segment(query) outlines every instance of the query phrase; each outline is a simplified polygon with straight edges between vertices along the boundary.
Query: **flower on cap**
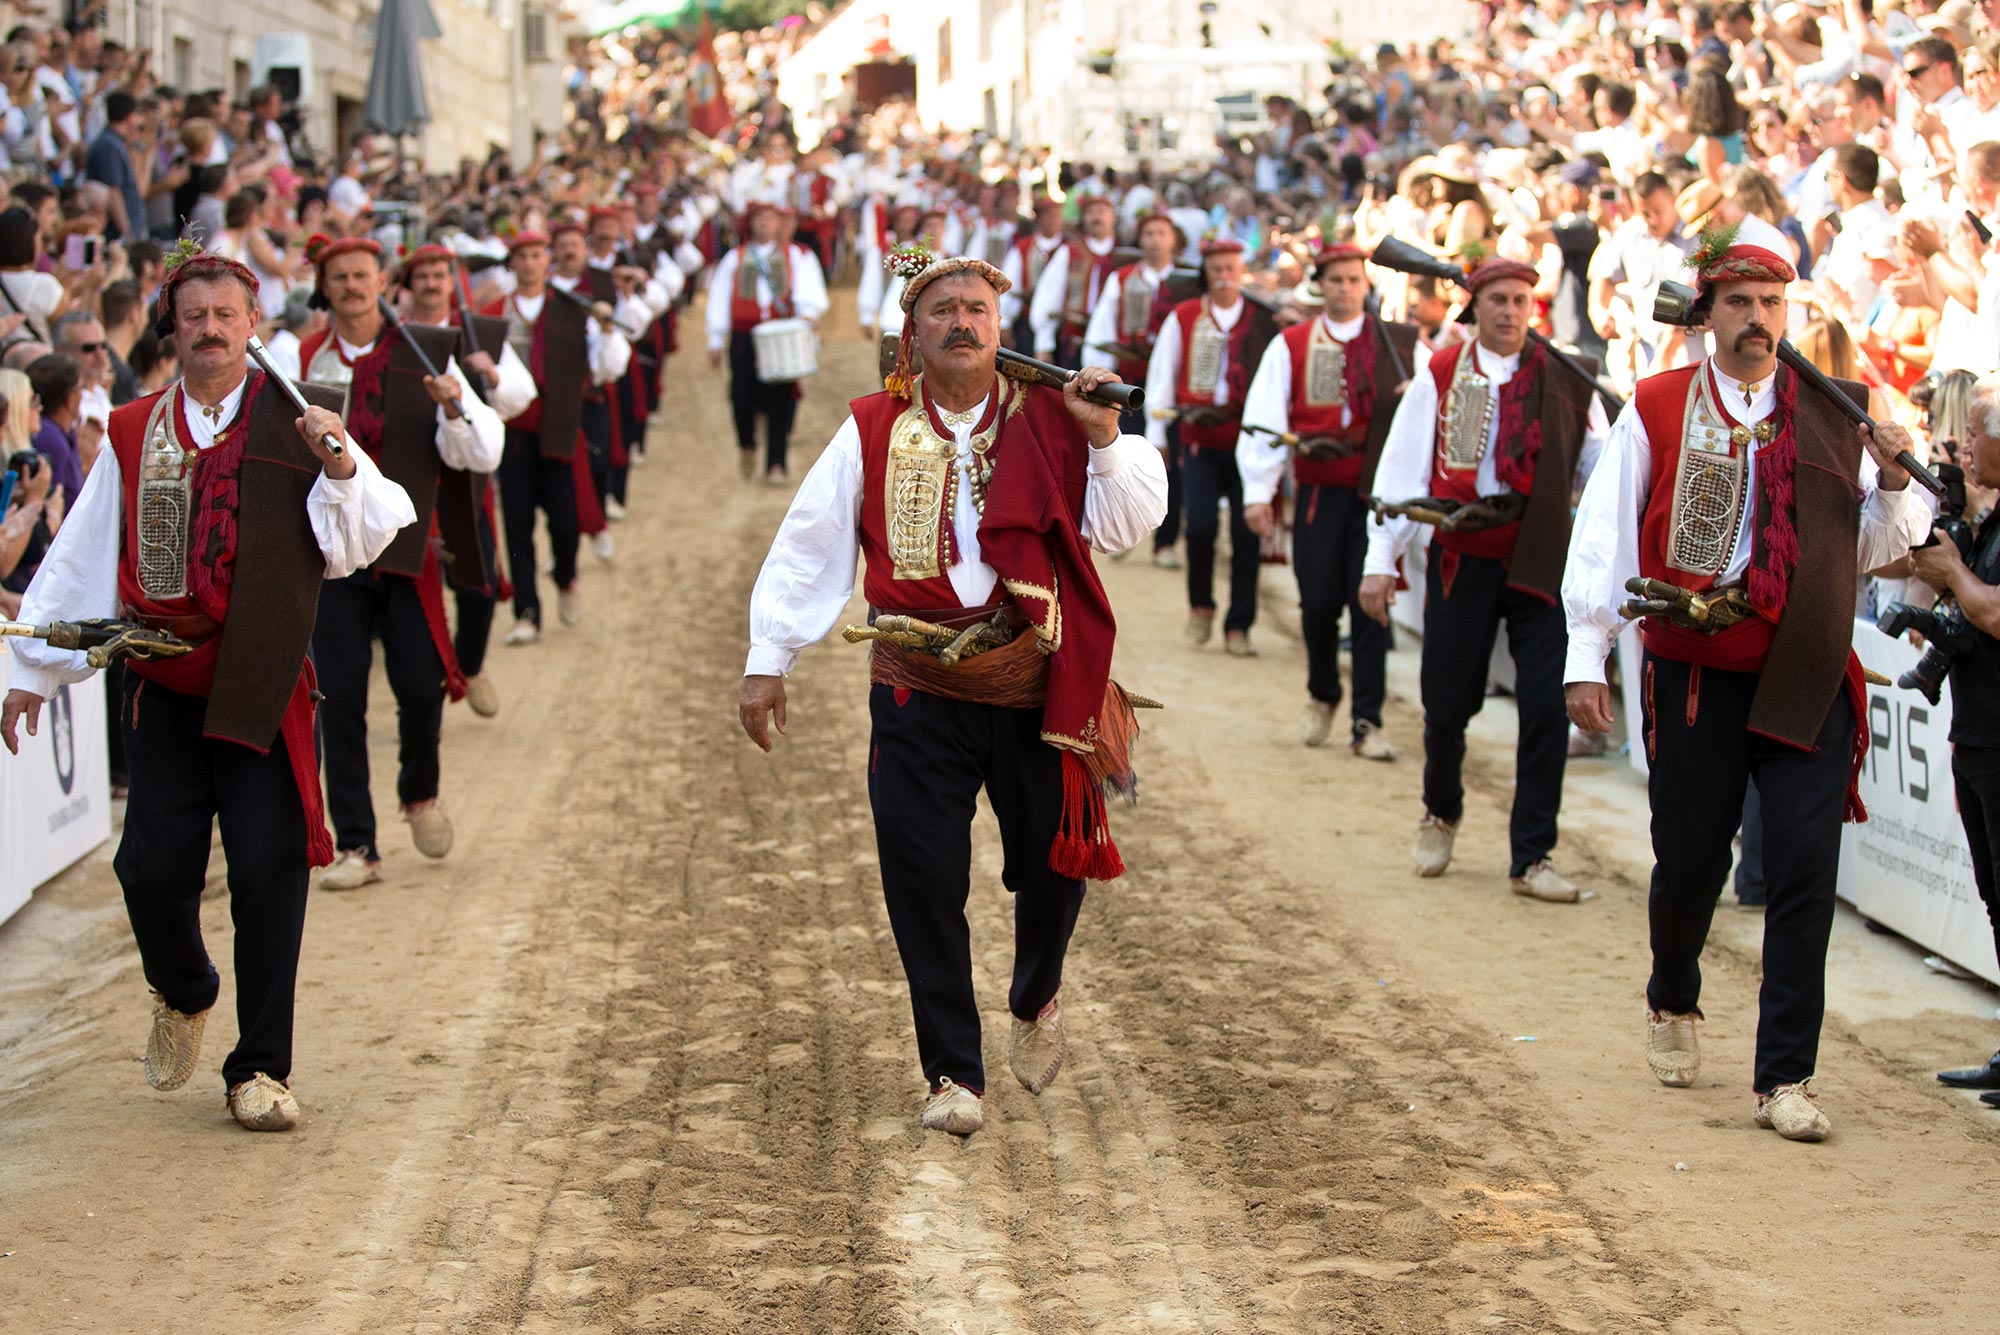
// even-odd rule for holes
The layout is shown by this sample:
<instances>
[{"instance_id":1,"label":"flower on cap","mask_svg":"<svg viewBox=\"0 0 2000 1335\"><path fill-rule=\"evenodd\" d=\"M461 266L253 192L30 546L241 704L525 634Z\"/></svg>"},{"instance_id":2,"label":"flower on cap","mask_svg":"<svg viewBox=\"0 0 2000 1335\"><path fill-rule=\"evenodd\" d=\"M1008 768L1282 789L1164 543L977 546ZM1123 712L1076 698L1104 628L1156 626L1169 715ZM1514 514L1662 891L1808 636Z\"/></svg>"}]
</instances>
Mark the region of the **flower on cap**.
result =
<instances>
[{"instance_id":1,"label":"flower on cap","mask_svg":"<svg viewBox=\"0 0 2000 1335\"><path fill-rule=\"evenodd\" d=\"M1739 242L1739 228L1735 225L1707 230L1701 234L1694 249L1683 263L1696 272L1697 288L1704 289L1723 283L1749 281L1789 283L1797 278L1796 268L1781 255L1767 247Z\"/></svg>"}]
</instances>

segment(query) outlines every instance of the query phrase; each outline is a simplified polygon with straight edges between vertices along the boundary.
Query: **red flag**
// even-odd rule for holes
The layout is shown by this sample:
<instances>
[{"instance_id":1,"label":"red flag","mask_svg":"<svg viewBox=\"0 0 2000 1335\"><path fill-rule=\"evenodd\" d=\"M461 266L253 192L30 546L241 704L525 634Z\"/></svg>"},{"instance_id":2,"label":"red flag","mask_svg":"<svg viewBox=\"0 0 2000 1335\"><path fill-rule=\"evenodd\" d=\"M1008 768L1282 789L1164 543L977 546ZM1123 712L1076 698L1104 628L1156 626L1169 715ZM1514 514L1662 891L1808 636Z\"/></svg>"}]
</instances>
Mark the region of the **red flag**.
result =
<instances>
[{"instance_id":1,"label":"red flag","mask_svg":"<svg viewBox=\"0 0 2000 1335\"><path fill-rule=\"evenodd\" d=\"M694 58L689 65L687 89L690 123L693 129L710 138L719 138L732 124L733 114L723 91L717 68L712 26L704 6Z\"/></svg>"}]
</instances>

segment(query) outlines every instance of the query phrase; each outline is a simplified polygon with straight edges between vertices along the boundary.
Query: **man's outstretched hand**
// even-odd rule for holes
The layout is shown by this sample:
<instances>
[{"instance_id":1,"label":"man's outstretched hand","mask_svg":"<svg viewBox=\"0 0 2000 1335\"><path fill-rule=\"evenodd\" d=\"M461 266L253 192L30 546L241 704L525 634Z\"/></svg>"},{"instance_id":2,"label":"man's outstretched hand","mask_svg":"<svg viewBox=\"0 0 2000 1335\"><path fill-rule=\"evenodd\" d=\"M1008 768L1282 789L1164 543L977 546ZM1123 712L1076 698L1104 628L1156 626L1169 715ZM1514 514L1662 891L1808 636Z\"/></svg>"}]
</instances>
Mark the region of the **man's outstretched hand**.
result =
<instances>
[{"instance_id":1,"label":"man's outstretched hand","mask_svg":"<svg viewBox=\"0 0 2000 1335\"><path fill-rule=\"evenodd\" d=\"M768 754L774 746L769 731L770 724L774 724L778 735L787 731L786 695L783 677L746 674L739 689L739 718L746 735Z\"/></svg>"}]
</instances>

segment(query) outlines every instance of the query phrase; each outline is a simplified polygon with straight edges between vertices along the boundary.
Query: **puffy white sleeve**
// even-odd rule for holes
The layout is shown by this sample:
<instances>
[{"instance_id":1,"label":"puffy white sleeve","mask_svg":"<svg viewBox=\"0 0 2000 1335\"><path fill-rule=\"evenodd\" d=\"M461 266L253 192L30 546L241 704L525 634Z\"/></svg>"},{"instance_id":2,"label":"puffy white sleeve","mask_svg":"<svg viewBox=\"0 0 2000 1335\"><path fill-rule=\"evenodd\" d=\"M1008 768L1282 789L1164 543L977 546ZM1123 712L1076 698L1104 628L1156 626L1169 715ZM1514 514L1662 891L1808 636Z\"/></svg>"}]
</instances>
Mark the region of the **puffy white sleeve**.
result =
<instances>
[{"instance_id":1,"label":"puffy white sleeve","mask_svg":"<svg viewBox=\"0 0 2000 1335\"><path fill-rule=\"evenodd\" d=\"M1612 429L1586 484L1573 521L1569 550L1560 592L1568 630L1564 683L1604 682L1604 662L1626 621L1619 613L1628 580L1640 574L1639 531L1650 490L1650 443L1635 404L1629 402Z\"/></svg>"},{"instance_id":2,"label":"puffy white sleeve","mask_svg":"<svg viewBox=\"0 0 2000 1335\"><path fill-rule=\"evenodd\" d=\"M826 314L830 304L826 288L824 274L817 258L803 247L792 246L790 257L792 276L792 308L797 317L816 322Z\"/></svg>"},{"instance_id":3,"label":"puffy white sleeve","mask_svg":"<svg viewBox=\"0 0 2000 1335\"><path fill-rule=\"evenodd\" d=\"M494 409L471 392L464 373L453 357L444 369L444 375L457 383L462 416L455 420L448 417L444 405L438 405L436 442L441 460L449 467L476 473L490 473L497 468L504 444L504 425Z\"/></svg>"},{"instance_id":4,"label":"puffy white sleeve","mask_svg":"<svg viewBox=\"0 0 2000 1335\"><path fill-rule=\"evenodd\" d=\"M503 423L519 415L539 397L539 390L528 367L523 363L511 345L503 345L501 354L495 363L496 383L488 392L487 401Z\"/></svg>"},{"instance_id":5,"label":"puffy white sleeve","mask_svg":"<svg viewBox=\"0 0 2000 1335\"><path fill-rule=\"evenodd\" d=\"M803 650L827 636L852 594L859 560L859 530L863 471L858 426L850 415L805 476L782 523L752 591L750 610L750 647L744 675L788 675Z\"/></svg>"},{"instance_id":6,"label":"puffy white sleeve","mask_svg":"<svg viewBox=\"0 0 2000 1335\"><path fill-rule=\"evenodd\" d=\"M1157 450L1167 449L1167 429L1176 405L1175 388L1178 380L1181 351L1180 323L1170 316L1162 325L1149 361L1145 387L1148 415L1146 427L1147 439Z\"/></svg>"},{"instance_id":7,"label":"puffy white sleeve","mask_svg":"<svg viewBox=\"0 0 2000 1335\"><path fill-rule=\"evenodd\" d=\"M1011 328L1019 318L1025 297L1022 291L1024 280L1024 273L1020 249L1010 245L1003 259L1001 269L1010 284L1009 291L1001 296L1001 316L1004 328Z\"/></svg>"},{"instance_id":8,"label":"puffy white sleeve","mask_svg":"<svg viewBox=\"0 0 2000 1335\"><path fill-rule=\"evenodd\" d=\"M1104 448L1091 448L1080 532L1092 548L1109 555L1129 551L1157 528L1166 514L1168 482L1164 459L1143 437L1126 433Z\"/></svg>"},{"instance_id":9,"label":"puffy white sleeve","mask_svg":"<svg viewBox=\"0 0 2000 1335\"><path fill-rule=\"evenodd\" d=\"M1115 357L1103 348L1117 342L1117 316L1120 306L1122 287L1120 274L1114 270L1106 279L1098 300L1092 310L1085 334L1085 345L1081 357L1081 366L1112 370L1116 369Z\"/></svg>"},{"instance_id":10,"label":"puffy white sleeve","mask_svg":"<svg viewBox=\"0 0 2000 1335\"><path fill-rule=\"evenodd\" d=\"M882 307L888 279L885 271L880 264L863 264L858 282L857 303L861 325L864 330L878 328L877 321L879 311Z\"/></svg>"},{"instance_id":11,"label":"puffy white sleeve","mask_svg":"<svg viewBox=\"0 0 2000 1335\"><path fill-rule=\"evenodd\" d=\"M599 385L612 383L624 375L630 364L632 346L623 334L614 328L605 328L592 316L586 324L587 358L593 383Z\"/></svg>"},{"instance_id":12,"label":"puffy white sleeve","mask_svg":"<svg viewBox=\"0 0 2000 1335\"><path fill-rule=\"evenodd\" d=\"M1289 432L1289 397L1292 374L1289 342L1282 337L1271 339L1245 394L1243 428L1239 434L1236 455L1246 503L1267 503L1278 494L1289 459L1289 450L1272 434L1248 429L1254 425L1279 434Z\"/></svg>"},{"instance_id":13,"label":"puffy white sleeve","mask_svg":"<svg viewBox=\"0 0 2000 1335\"><path fill-rule=\"evenodd\" d=\"M666 300L661 309L662 314L685 291L689 275L674 258L663 251L658 256L655 264L653 280L665 294Z\"/></svg>"},{"instance_id":14,"label":"puffy white sleeve","mask_svg":"<svg viewBox=\"0 0 2000 1335\"><path fill-rule=\"evenodd\" d=\"M1029 318L1035 345L1035 355L1047 359L1053 357L1067 284L1070 250L1064 245L1051 256L1035 286L1029 306Z\"/></svg>"},{"instance_id":15,"label":"puffy white sleeve","mask_svg":"<svg viewBox=\"0 0 2000 1335\"><path fill-rule=\"evenodd\" d=\"M720 258L714 266L708 286L705 314L705 322L709 351L718 351L727 345L732 331L731 298L739 262L739 251L732 249Z\"/></svg>"},{"instance_id":16,"label":"puffy white sleeve","mask_svg":"<svg viewBox=\"0 0 2000 1335\"><path fill-rule=\"evenodd\" d=\"M124 493L116 450L106 447L92 467L22 599L20 619L34 624L116 617L121 609L116 582L123 524ZM11 686L48 699L63 685L85 680L92 672L82 652L56 649L39 640L9 638L17 666Z\"/></svg>"},{"instance_id":17,"label":"puffy white sleeve","mask_svg":"<svg viewBox=\"0 0 2000 1335\"><path fill-rule=\"evenodd\" d=\"M341 579L377 561L403 527L416 521L414 507L404 488L386 477L370 457L349 440L345 451L357 469L352 477L337 480L322 472L307 496L307 514L313 534L326 562L326 579Z\"/></svg>"},{"instance_id":18,"label":"puffy white sleeve","mask_svg":"<svg viewBox=\"0 0 2000 1335\"><path fill-rule=\"evenodd\" d=\"M1899 491L1884 491L1877 485L1879 470L1873 458L1864 452L1858 479L1865 493L1860 510L1857 544L1858 569L1864 573L1892 563L1929 539L1934 513L1931 495L1912 482Z\"/></svg>"},{"instance_id":19,"label":"puffy white sleeve","mask_svg":"<svg viewBox=\"0 0 2000 1335\"><path fill-rule=\"evenodd\" d=\"M1438 404L1435 378L1428 374L1417 374L1398 405L1377 466L1373 494L1397 503L1429 494L1431 452L1434 447L1434 424ZM1367 524L1368 542L1363 575L1396 575L1398 560L1419 525L1406 517L1376 518Z\"/></svg>"}]
</instances>

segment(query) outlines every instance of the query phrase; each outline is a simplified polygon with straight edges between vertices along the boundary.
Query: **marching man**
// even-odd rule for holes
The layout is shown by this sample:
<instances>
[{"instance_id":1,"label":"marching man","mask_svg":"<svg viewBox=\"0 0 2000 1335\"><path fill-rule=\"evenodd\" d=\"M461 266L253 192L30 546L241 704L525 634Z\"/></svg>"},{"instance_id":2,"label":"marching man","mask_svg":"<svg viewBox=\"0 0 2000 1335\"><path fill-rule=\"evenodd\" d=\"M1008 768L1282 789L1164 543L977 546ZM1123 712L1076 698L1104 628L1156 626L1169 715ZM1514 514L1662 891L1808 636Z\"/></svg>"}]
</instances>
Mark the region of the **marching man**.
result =
<instances>
[{"instance_id":1,"label":"marching man","mask_svg":"<svg viewBox=\"0 0 2000 1335\"><path fill-rule=\"evenodd\" d=\"M1179 225L1163 214L1150 214L1140 219L1136 230L1141 258L1116 270L1106 279L1085 331L1080 364L1112 370L1126 383L1143 384L1159 328L1174 304L1164 290L1184 242ZM1180 531L1180 472L1177 424L1168 423L1165 456L1169 484L1167 514L1154 538L1153 561L1162 568L1180 568L1174 549ZM1125 434L1147 435L1144 408L1127 411L1121 418L1121 429Z\"/></svg>"},{"instance_id":2,"label":"marching man","mask_svg":"<svg viewBox=\"0 0 2000 1335\"><path fill-rule=\"evenodd\" d=\"M1858 429L1775 357L1790 312L1786 288L1796 277L1780 233L1748 224L1705 236L1697 250L1697 318L1712 331L1712 357L1641 381L1581 498L1561 592L1570 630L1565 690L1570 718L1583 730L1606 732L1613 718L1603 664L1622 626L1628 581L1642 576L1732 610L1698 620L1666 608L1645 610L1641 733L1648 757L1655 860L1649 903L1652 968L1647 987L1647 1065L1665 1086L1690 1086L1699 1074L1700 958L1728 870L1747 783L1754 778L1762 800L1764 872L1768 889L1754 1074L1755 1122L1793 1140L1819 1141L1831 1128L1808 1085L1816 1069L1843 816L1863 819L1856 783L1868 740L1865 683L1851 647L1856 575L1891 563L1928 536L1931 512L1895 458L1911 441L1895 424ZM1865 386L1836 381L1860 405Z\"/></svg>"},{"instance_id":3,"label":"marching man","mask_svg":"<svg viewBox=\"0 0 2000 1335\"><path fill-rule=\"evenodd\" d=\"M331 308L334 324L308 337L300 349L305 381L339 393L349 438L410 496L417 518L371 566L322 586L313 657L325 700L319 721L338 860L319 879L324 890L351 890L379 880L381 859L369 778L367 702L375 639L380 637L389 682L397 702L399 745L398 797L416 849L429 859L445 857L453 842L453 828L439 801L441 727L446 700L465 698L465 685L445 614L443 573L430 540L435 525L453 534L470 531L483 482L502 457L503 427L493 409L472 394L454 356L456 332L432 326L388 327L381 309L388 283L379 244L369 238L315 239L306 248L318 271L314 299ZM426 375L424 357L442 374Z\"/></svg>"},{"instance_id":4,"label":"marching man","mask_svg":"<svg viewBox=\"0 0 2000 1335\"><path fill-rule=\"evenodd\" d=\"M1245 520L1259 536L1270 536L1278 522L1275 507L1289 463L1297 485L1292 558L1300 590L1302 634L1308 658L1308 700L1301 725L1301 742L1311 748L1326 744L1342 694L1339 660L1341 612L1346 609L1352 642L1354 685L1351 750L1364 758L1392 762L1397 754L1382 732L1389 629L1362 611L1359 594L1367 545L1367 501L1404 381L1429 369L1414 326L1382 322L1362 308L1369 286L1365 252L1350 244L1324 246L1314 259L1315 280L1325 306L1319 318L1293 325L1270 343L1247 392L1236 458L1247 502ZM1295 447L1283 442L1288 434L1301 438Z\"/></svg>"},{"instance_id":5,"label":"marching man","mask_svg":"<svg viewBox=\"0 0 2000 1335\"><path fill-rule=\"evenodd\" d=\"M1035 335L1035 356L1072 368L1080 366L1086 329L1108 280L1118 267L1113 254L1116 243L1117 209L1108 196L1098 195L1087 197L1080 206L1081 235L1056 251L1048 261L1032 293L1029 319Z\"/></svg>"},{"instance_id":6,"label":"marching man","mask_svg":"<svg viewBox=\"0 0 2000 1335\"><path fill-rule=\"evenodd\" d=\"M561 623L574 626L583 611L576 567L580 536L576 450L589 448L584 440L585 387L613 384L629 366L630 345L601 304L590 310L588 299L573 300L552 284L550 236L531 231L518 234L507 243L515 292L481 312L506 320L508 345L529 369L538 393L516 416L507 419L502 459L498 473L509 570L512 575L516 623L506 639L509 645L533 645L542 633L535 537L537 511L546 516Z\"/></svg>"},{"instance_id":7,"label":"marching man","mask_svg":"<svg viewBox=\"0 0 2000 1335\"><path fill-rule=\"evenodd\" d=\"M824 278L817 259L803 246L779 241L782 221L774 205L757 202L749 210L749 242L730 251L716 265L709 284L706 314L710 364L720 369L727 354L740 469L746 480L755 473L755 421L761 414L766 422L766 478L774 486L787 482L787 451L800 390L795 381L765 382L758 378L753 331L770 319L800 318L817 323L829 307Z\"/></svg>"},{"instance_id":8,"label":"marching man","mask_svg":"<svg viewBox=\"0 0 2000 1335\"><path fill-rule=\"evenodd\" d=\"M1116 626L1088 551L1122 551L1151 532L1163 508L1165 480L1157 453L1138 437L1119 435L1117 410L1082 397L1115 376L1086 369L1061 394L996 375L1005 276L982 260L943 259L907 279L902 362L888 390L861 399L800 486L751 597L751 647L738 702L743 728L766 751L788 725L785 680L803 650L828 635L853 591L858 556L870 605L889 617L912 617L946 638L875 641L869 779L887 908L911 991L920 1060L930 1090L921 1125L965 1136L982 1126L985 1080L965 909L970 883L969 827L982 786L994 807L1007 853L1002 880L1016 898L1010 1067L1031 1094L1046 1088L1062 1066L1065 1039L1057 989L1087 878L1108 879L1122 872L1104 815L1100 783L1129 781L1130 707L1108 677ZM968 628L990 648L974 657L939 652ZM906 378L920 351L922 374Z\"/></svg>"},{"instance_id":9,"label":"marching man","mask_svg":"<svg viewBox=\"0 0 2000 1335\"><path fill-rule=\"evenodd\" d=\"M257 280L245 265L211 254L173 259L158 296L157 333L172 344L183 378L112 413L107 443L25 596L22 613L37 623L120 617L195 645L185 656L130 663L118 716L130 773L129 801L115 867L154 1002L143 1071L154 1089L175 1090L191 1078L221 981L200 935L200 910L214 827L219 820L231 896L239 1039L222 1066L229 1111L247 1130L282 1131L297 1125L301 1106L290 1087L295 986L311 867L332 863L314 748L315 676L307 654L322 585L370 566L416 517L409 498L343 431L336 396L308 386L305 415L259 371L246 374L246 348L258 321ZM13 753L21 721L34 734L44 699L91 674L82 654L17 640L17 682L0 706L0 739Z\"/></svg>"},{"instance_id":10,"label":"marching man","mask_svg":"<svg viewBox=\"0 0 2000 1335\"><path fill-rule=\"evenodd\" d=\"M1477 506L1491 522L1436 530L1427 557L1421 690L1425 719L1424 814L1413 845L1413 868L1420 877L1441 876L1450 863L1464 804L1462 776L1466 727L1483 706L1492 652L1503 621L1515 667L1519 734L1510 834L1512 890L1525 897L1572 904L1584 896L1548 859L1555 846L1568 736L1561 686L1567 638L1557 598L1570 532L1570 501L1577 483L1588 475L1608 429L1595 388L1555 364L1541 345L1527 342L1537 275L1530 266L1495 257L1482 262L1468 278L1478 340L1435 353L1399 403L1376 470L1374 493L1391 504L1424 497L1446 505ZM1387 626L1401 556L1421 526L1414 519L1394 517L1370 526L1360 596L1364 614Z\"/></svg>"},{"instance_id":11,"label":"marching man","mask_svg":"<svg viewBox=\"0 0 2000 1335\"><path fill-rule=\"evenodd\" d=\"M405 257L400 276L408 295L407 317L410 322L458 329L455 357L475 391L503 423L522 414L537 396L535 381L508 341L505 319L462 312L454 301L457 260L443 245L422 245ZM465 701L481 717L494 717L500 708L497 687L483 670L497 599L506 596L499 558L498 523L494 510L494 488L491 476L475 476L475 504L471 530L459 535L443 535L454 559L448 572L457 613L452 646L465 682Z\"/></svg>"},{"instance_id":12,"label":"marching man","mask_svg":"<svg viewBox=\"0 0 2000 1335\"><path fill-rule=\"evenodd\" d=\"M1243 486L1235 455L1248 383L1276 329L1269 315L1243 300L1244 245L1228 239L1202 242L1204 295L1179 302L1162 324L1150 359L1146 387L1148 439L1163 452L1168 448L1168 426L1176 417L1179 437L1187 452L1182 467L1185 493L1190 642L1199 645L1211 640L1215 620L1214 569L1219 503L1228 501L1231 527L1230 604L1224 620L1225 651L1236 657L1256 655L1248 635L1257 611L1257 582L1261 559L1258 540L1245 521Z\"/></svg>"}]
</instances>

